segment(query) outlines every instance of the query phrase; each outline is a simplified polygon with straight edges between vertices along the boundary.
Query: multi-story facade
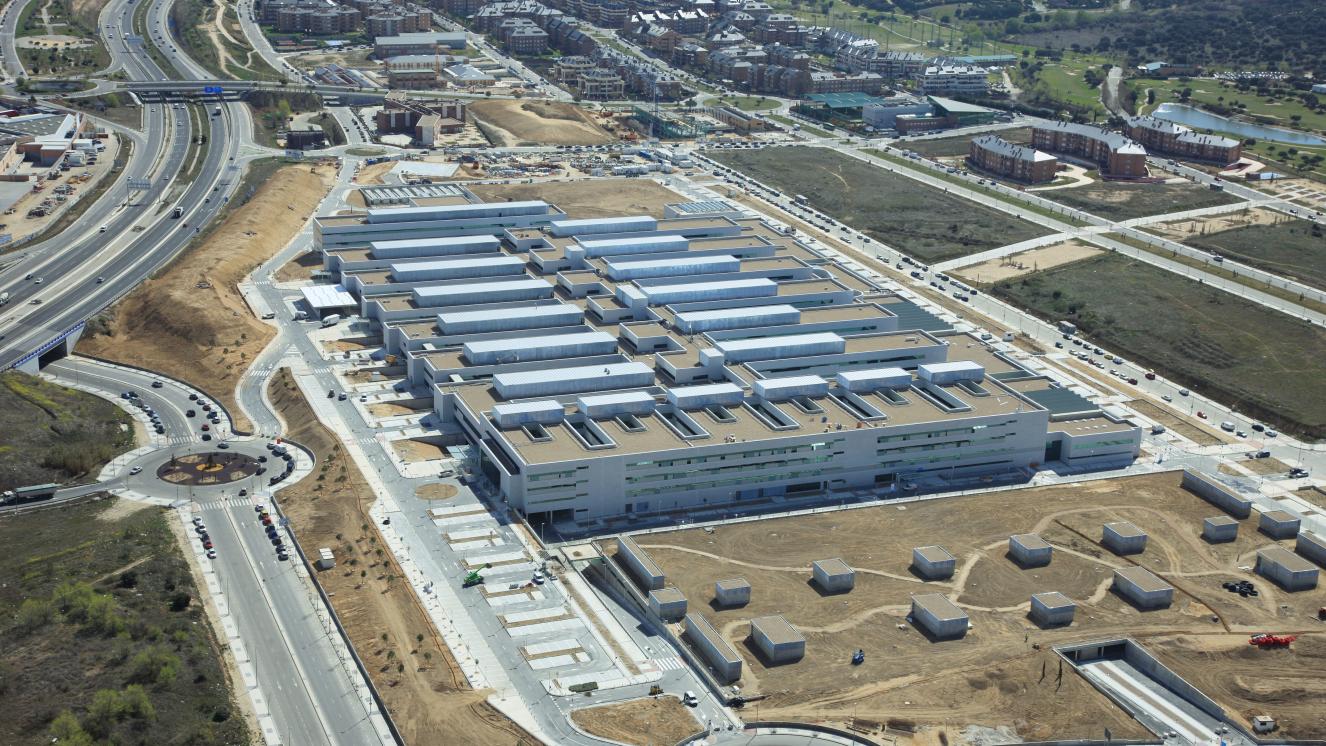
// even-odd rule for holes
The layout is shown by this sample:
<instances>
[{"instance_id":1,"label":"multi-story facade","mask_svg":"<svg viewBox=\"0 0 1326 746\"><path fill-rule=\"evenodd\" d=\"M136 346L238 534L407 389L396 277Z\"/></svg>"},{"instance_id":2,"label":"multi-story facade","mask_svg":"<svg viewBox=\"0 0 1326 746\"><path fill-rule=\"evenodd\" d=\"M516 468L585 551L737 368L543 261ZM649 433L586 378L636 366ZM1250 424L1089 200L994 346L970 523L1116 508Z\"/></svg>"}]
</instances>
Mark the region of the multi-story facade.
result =
<instances>
[{"instance_id":1,"label":"multi-story facade","mask_svg":"<svg viewBox=\"0 0 1326 746\"><path fill-rule=\"evenodd\" d=\"M450 123L445 123L440 120L453 120L463 125L466 119L467 103L460 99L443 100L439 99L409 99L403 91L394 91L387 94L382 107L375 115L375 125L379 133L416 133L416 127L422 118L435 115L440 119L435 123L441 127L451 127Z\"/></svg>"},{"instance_id":2,"label":"multi-story facade","mask_svg":"<svg viewBox=\"0 0 1326 746\"><path fill-rule=\"evenodd\" d=\"M332 34L352 32L360 26L361 16L359 11L350 7L338 5L333 6L317 3L299 3L297 4L282 4L276 7L274 23L278 31L289 33ZM270 2L264 9L274 4Z\"/></svg>"},{"instance_id":3,"label":"multi-story facade","mask_svg":"<svg viewBox=\"0 0 1326 746\"><path fill-rule=\"evenodd\" d=\"M1130 137L1140 142L1151 151L1192 159L1224 164L1234 163L1241 158L1241 140L1221 136L1198 133L1184 126L1150 116L1136 116L1124 118L1124 131Z\"/></svg>"},{"instance_id":4,"label":"multi-story facade","mask_svg":"<svg viewBox=\"0 0 1326 746\"><path fill-rule=\"evenodd\" d=\"M462 32L416 32L375 38L375 49L374 54L377 59L386 59L399 56L418 55L431 55L448 50L463 50L466 46L466 35Z\"/></svg>"},{"instance_id":5,"label":"multi-story facade","mask_svg":"<svg viewBox=\"0 0 1326 746\"><path fill-rule=\"evenodd\" d=\"M985 95L989 89L988 70L982 67L963 65L932 65L924 68L915 79L920 92L924 95L953 95L957 94L978 95Z\"/></svg>"},{"instance_id":6,"label":"multi-story facade","mask_svg":"<svg viewBox=\"0 0 1326 746\"><path fill-rule=\"evenodd\" d=\"M1037 149L1053 153L1077 157L1097 164L1104 175L1116 178L1141 178L1147 175L1145 147L1121 134L1097 126L1067 122L1055 122L1034 125L1032 146Z\"/></svg>"},{"instance_id":7,"label":"multi-story facade","mask_svg":"<svg viewBox=\"0 0 1326 746\"><path fill-rule=\"evenodd\" d=\"M612 70L599 67L594 67L579 75L575 84L575 88L581 99L595 101L621 100L624 96L625 86L625 81L619 74Z\"/></svg>"},{"instance_id":8,"label":"multi-story facade","mask_svg":"<svg viewBox=\"0 0 1326 746\"><path fill-rule=\"evenodd\" d=\"M1057 159L1052 155L1010 142L992 134L972 139L969 148L969 162L976 168L1018 181L1037 183L1052 181L1055 177L1058 165Z\"/></svg>"}]
</instances>

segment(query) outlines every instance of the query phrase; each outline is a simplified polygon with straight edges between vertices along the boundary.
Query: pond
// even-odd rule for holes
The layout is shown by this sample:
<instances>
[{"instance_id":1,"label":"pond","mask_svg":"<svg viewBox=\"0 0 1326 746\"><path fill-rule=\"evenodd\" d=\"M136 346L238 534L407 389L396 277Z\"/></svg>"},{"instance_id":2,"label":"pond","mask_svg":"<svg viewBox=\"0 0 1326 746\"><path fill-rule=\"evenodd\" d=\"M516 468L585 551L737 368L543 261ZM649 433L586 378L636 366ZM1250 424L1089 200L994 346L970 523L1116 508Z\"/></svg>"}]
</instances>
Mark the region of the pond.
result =
<instances>
[{"instance_id":1,"label":"pond","mask_svg":"<svg viewBox=\"0 0 1326 746\"><path fill-rule=\"evenodd\" d=\"M1153 113L1154 117L1197 129L1208 129L1233 134L1246 138L1297 145L1314 146L1326 146L1326 139L1311 134L1235 120L1220 116L1182 104L1163 103Z\"/></svg>"}]
</instances>

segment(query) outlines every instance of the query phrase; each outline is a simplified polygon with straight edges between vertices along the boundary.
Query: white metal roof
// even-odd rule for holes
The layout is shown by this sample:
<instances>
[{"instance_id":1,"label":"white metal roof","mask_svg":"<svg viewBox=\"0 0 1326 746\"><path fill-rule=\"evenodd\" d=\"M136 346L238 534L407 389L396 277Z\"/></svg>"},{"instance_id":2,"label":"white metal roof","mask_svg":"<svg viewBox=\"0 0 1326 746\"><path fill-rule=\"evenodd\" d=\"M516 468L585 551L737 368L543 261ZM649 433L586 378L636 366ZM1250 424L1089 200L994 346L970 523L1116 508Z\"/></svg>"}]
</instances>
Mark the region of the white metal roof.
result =
<instances>
[{"instance_id":1,"label":"white metal roof","mask_svg":"<svg viewBox=\"0 0 1326 746\"><path fill-rule=\"evenodd\" d=\"M341 285L317 285L301 288L302 293L308 305L315 309L338 308L359 305L353 296Z\"/></svg>"}]
</instances>

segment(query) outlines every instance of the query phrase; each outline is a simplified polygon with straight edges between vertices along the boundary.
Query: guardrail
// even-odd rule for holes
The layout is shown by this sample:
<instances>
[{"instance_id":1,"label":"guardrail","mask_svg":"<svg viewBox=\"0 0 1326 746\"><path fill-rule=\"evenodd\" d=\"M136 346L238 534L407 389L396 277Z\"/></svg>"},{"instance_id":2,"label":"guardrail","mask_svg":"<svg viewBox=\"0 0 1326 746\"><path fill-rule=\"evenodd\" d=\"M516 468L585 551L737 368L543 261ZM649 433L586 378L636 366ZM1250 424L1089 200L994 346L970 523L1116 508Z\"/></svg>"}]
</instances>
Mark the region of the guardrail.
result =
<instances>
[{"instance_id":1,"label":"guardrail","mask_svg":"<svg viewBox=\"0 0 1326 746\"><path fill-rule=\"evenodd\" d=\"M12 368L17 368L25 364L34 359L38 358L62 342L70 335L82 329L86 326L86 320L78 322L61 333L53 339L43 344L34 351L27 354L20 358L8 367Z\"/></svg>"}]
</instances>

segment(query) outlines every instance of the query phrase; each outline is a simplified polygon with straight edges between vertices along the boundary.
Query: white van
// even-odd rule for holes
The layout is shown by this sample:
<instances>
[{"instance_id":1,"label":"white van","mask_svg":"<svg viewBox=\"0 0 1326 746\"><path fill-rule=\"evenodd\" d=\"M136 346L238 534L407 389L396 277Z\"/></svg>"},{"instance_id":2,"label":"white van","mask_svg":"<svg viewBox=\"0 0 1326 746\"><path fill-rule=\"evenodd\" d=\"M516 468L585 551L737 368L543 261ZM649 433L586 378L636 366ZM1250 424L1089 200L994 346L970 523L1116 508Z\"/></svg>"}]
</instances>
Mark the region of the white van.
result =
<instances>
[{"instance_id":1,"label":"white van","mask_svg":"<svg viewBox=\"0 0 1326 746\"><path fill-rule=\"evenodd\" d=\"M694 692L689 690L684 693L682 700L685 705L692 707L698 707L698 699Z\"/></svg>"}]
</instances>

